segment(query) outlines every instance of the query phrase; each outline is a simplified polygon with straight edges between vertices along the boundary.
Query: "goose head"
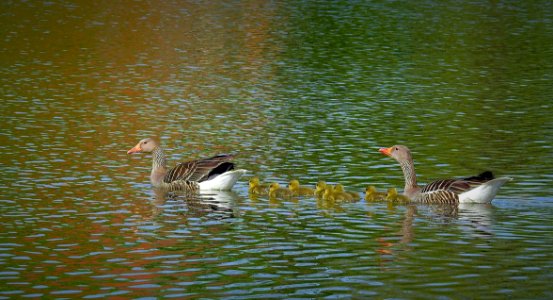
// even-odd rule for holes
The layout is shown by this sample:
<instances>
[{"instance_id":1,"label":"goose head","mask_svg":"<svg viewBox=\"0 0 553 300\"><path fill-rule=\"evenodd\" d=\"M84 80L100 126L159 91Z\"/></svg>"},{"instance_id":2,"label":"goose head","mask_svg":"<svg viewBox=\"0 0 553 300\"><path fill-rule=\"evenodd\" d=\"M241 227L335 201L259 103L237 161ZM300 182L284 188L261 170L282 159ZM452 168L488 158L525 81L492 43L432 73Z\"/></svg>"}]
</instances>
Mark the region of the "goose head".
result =
<instances>
[{"instance_id":1,"label":"goose head","mask_svg":"<svg viewBox=\"0 0 553 300\"><path fill-rule=\"evenodd\" d=\"M393 158L400 163L412 161L412 158L410 150L405 146L401 145L397 145L387 148L380 148L379 151L383 154Z\"/></svg>"},{"instance_id":2,"label":"goose head","mask_svg":"<svg viewBox=\"0 0 553 300\"><path fill-rule=\"evenodd\" d=\"M128 150L127 154L140 153L144 152L147 153L152 152L158 145L156 141L154 139L150 138L145 138L138 142L138 144L129 150Z\"/></svg>"}]
</instances>

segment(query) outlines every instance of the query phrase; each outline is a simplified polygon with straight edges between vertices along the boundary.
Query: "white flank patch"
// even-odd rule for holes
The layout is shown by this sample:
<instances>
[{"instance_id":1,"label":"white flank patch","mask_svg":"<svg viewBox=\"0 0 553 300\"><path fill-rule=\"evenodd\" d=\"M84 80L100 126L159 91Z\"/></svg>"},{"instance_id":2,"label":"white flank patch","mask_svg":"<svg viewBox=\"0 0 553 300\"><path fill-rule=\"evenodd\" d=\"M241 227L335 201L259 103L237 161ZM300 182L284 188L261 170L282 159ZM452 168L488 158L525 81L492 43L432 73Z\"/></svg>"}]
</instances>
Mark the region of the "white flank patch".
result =
<instances>
[{"instance_id":1,"label":"white flank patch","mask_svg":"<svg viewBox=\"0 0 553 300\"><path fill-rule=\"evenodd\" d=\"M501 178L493 179L481 185L476 188L470 190L459 195L459 203L490 203L496 195L500 187L513 178L503 177Z\"/></svg>"},{"instance_id":2,"label":"white flank patch","mask_svg":"<svg viewBox=\"0 0 553 300\"><path fill-rule=\"evenodd\" d=\"M241 169L237 170L234 170L226 172L212 179L205 181L199 183L200 189L201 191L218 190L220 191L225 190L231 190L232 186L248 171Z\"/></svg>"}]
</instances>

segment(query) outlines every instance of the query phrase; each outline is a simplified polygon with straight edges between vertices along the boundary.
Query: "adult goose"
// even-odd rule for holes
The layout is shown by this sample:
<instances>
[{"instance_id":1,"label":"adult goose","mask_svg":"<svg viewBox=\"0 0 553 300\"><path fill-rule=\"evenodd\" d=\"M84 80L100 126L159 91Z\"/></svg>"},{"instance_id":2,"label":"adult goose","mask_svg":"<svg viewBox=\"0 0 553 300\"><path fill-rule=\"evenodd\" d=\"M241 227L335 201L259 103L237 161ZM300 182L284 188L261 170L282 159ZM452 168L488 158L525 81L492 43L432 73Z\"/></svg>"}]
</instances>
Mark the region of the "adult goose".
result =
<instances>
[{"instance_id":1,"label":"adult goose","mask_svg":"<svg viewBox=\"0 0 553 300\"><path fill-rule=\"evenodd\" d=\"M462 179L445 179L432 182L423 187L419 187L417 184L414 165L410 150L405 146L399 145L386 148L382 148L378 151L398 161L403 171L405 180L404 195L414 201L429 203L490 203L497 193L501 186L512 179L507 177L495 178L489 170L478 175Z\"/></svg>"},{"instance_id":2,"label":"adult goose","mask_svg":"<svg viewBox=\"0 0 553 300\"><path fill-rule=\"evenodd\" d=\"M218 155L208 158L188 161L179 163L171 169L167 169L165 155L162 147L152 138L147 138L142 140L135 146L127 152L127 154L140 153L152 153L153 157L152 169L150 179L153 186L159 188L164 188L170 190L182 190L194 192L204 190L230 190L240 177L246 173L246 170L236 169L234 163L230 162L234 157L226 154Z\"/></svg>"}]
</instances>

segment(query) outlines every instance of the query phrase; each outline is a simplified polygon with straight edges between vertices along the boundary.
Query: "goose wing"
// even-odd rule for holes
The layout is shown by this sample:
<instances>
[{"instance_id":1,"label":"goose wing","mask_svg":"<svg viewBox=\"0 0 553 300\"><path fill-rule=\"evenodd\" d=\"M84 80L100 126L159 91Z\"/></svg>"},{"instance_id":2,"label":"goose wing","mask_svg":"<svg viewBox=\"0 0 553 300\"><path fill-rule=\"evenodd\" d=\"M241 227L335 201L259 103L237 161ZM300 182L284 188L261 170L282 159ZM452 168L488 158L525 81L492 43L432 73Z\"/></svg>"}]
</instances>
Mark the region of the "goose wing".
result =
<instances>
[{"instance_id":1,"label":"goose wing","mask_svg":"<svg viewBox=\"0 0 553 300\"><path fill-rule=\"evenodd\" d=\"M421 201L425 202L442 203L458 203L459 199L459 195L473 189L494 178L493 174L489 170L478 175L460 179L445 179L432 182L425 186L421 190Z\"/></svg>"},{"instance_id":2,"label":"goose wing","mask_svg":"<svg viewBox=\"0 0 553 300\"><path fill-rule=\"evenodd\" d=\"M173 168L168 171L164 178L164 182L169 183L177 180L181 180L199 182L206 181L226 172L234 169L234 165L231 161L234 157L233 155L221 154L208 158L183 162L179 163Z\"/></svg>"}]
</instances>

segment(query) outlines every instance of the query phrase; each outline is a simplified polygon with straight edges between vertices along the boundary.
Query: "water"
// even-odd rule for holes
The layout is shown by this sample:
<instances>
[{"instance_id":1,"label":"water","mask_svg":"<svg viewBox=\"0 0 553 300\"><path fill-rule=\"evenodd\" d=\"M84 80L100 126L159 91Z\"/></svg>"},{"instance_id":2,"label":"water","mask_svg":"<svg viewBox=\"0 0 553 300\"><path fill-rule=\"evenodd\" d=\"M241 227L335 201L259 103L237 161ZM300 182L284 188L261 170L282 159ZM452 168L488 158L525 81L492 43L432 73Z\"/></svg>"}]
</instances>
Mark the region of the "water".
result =
<instances>
[{"instance_id":1,"label":"water","mask_svg":"<svg viewBox=\"0 0 553 300\"><path fill-rule=\"evenodd\" d=\"M377 3L353 2L171 2L157 3L19 2L4 1L0 12L2 33L0 41L0 93L2 101L0 140L2 174L0 253L0 298L199 298L497 298L552 298L553 166L551 106L553 79L553 8L550 3L471 2ZM285 183L294 177L311 186L319 179L344 184L348 190L362 191L369 183L381 189L403 186L402 174L395 162L377 152L378 147L406 144L413 150L419 181L472 175L490 168L496 175L513 177L490 206L397 206L362 201L335 205L309 198L280 200L248 197L246 177L231 192L195 197L157 195L149 186L149 155L126 156L126 151L147 135L159 137L171 162L221 153L238 153L237 164L266 181Z\"/></svg>"}]
</instances>

